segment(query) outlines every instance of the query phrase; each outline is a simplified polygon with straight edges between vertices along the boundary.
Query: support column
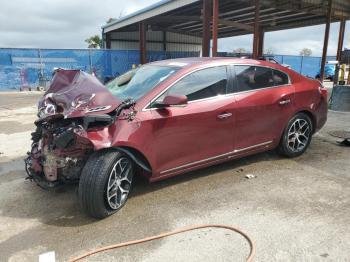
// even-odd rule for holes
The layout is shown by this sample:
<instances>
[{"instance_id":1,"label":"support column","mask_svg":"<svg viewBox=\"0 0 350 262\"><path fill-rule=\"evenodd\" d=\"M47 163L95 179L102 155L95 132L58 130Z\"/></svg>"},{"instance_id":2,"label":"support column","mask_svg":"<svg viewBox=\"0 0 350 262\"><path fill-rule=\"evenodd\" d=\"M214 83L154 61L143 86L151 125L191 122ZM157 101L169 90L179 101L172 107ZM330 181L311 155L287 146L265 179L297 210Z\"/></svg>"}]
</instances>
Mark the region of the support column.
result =
<instances>
[{"instance_id":1,"label":"support column","mask_svg":"<svg viewBox=\"0 0 350 262\"><path fill-rule=\"evenodd\" d=\"M340 21L339 35L338 39L338 43L337 55L336 60L339 61L340 61L341 57L341 53L343 48L344 37L346 21L344 18Z\"/></svg>"},{"instance_id":2,"label":"support column","mask_svg":"<svg viewBox=\"0 0 350 262\"><path fill-rule=\"evenodd\" d=\"M219 0L213 0L213 9L212 28L212 57L216 57L217 56L218 46L218 27L219 9Z\"/></svg>"},{"instance_id":3,"label":"support column","mask_svg":"<svg viewBox=\"0 0 350 262\"><path fill-rule=\"evenodd\" d=\"M263 56L264 44L264 35L265 33L263 29L261 27L259 33L258 49L258 57L259 57Z\"/></svg>"},{"instance_id":4,"label":"support column","mask_svg":"<svg viewBox=\"0 0 350 262\"><path fill-rule=\"evenodd\" d=\"M253 53L252 57L253 59L257 59L258 58L259 40L259 23L260 25L259 16L260 6L260 2L259 0L255 0L255 13L254 26L253 43Z\"/></svg>"},{"instance_id":5,"label":"support column","mask_svg":"<svg viewBox=\"0 0 350 262\"><path fill-rule=\"evenodd\" d=\"M107 49L111 49L111 41L110 37L111 39L110 34L112 33L106 33L105 36L105 42L106 40L105 47Z\"/></svg>"},{"instance_id":6,"label":"support column","mask_svg":"<svg viewBox=\"0 0 350 262\"><path fill-rule=\"evenodd\" d=\"M203 18L202 29L203 32L202 37L202 57L209 57L210 47L210 31L211 7L211 0L203 0L203 5L202 14Z\"/></svg>"},{"instance_id":7,"label":"support column","mask_svg":"<svg viewBox=\"0 0 350 262\"><path fill-rule=\"evenodd\" d=\"M140 63L143 64L147 63L146 48L146 31L145 24L144 22L140 22L139 25L139 40L140 48L139 46L140 52Z\"/></svg>"},{"instance_id":8,"label":"support column","mask_svg":"<svg viewBox=\"0 0 350 262\"><path fill-rule=\"evenodd\" d=\"M320 72L320 81L322 82L324 79L324 73L327 55L328 44L330 27L332 10L332 0L328 0L328 3L327 18L325 31L324 40L323 51L322 56Z\"/></svg>"}]
</instances>

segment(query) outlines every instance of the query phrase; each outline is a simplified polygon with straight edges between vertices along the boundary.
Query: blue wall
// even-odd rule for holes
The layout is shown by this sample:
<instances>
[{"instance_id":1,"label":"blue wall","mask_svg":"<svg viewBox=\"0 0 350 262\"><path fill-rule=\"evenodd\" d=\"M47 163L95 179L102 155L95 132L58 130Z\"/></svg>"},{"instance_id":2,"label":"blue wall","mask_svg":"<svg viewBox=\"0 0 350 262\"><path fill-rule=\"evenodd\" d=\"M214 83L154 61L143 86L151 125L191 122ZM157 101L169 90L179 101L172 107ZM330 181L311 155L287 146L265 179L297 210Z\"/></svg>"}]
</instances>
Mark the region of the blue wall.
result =
<instances>
[{"instance_id":1,"label":"blue wall","mask_svg":"<svg viewBox=\"0 0 350 262\"><path fill-rule=\"evenodd\" d=\"M301 56L283 55L274 55L274 59L281 64L285 64L290 65L292 69L306 76L313 77L314 77L319 73L321 62L321 57L305 57ZM328 58L327 56L327 61L336 60L336 56L329 56Z\"/></svg>"},{"instance_id":2,"label":"blue wall","mask_svg":"<svg viewBox=\"0 0 350 262\"><path fill-rule=\"evenodd\" d=\"M84 49L18 49L0 48L0 90L20 89L22 87L29 87L36 88L39 84L39 79L47 82L51 79L54 68L77 69L83 70L90 73L94 72L97 77L102 81L108 78L122 74L131 68L133 64L137 65L140 63L138 50L106 50ZM199 56L199 52L156 52L148 51L148 61L152 61L182 57Z\"/></svg>"},{"instance_id":3,"label":"blue wall","mask_svg":"<svg viewBox=\"0 0 350 262\"><path fill-rule=\"evenodd\" d=\"M84 49L20 49L0 48L0 90L20 89L22 87L30 87L34 88L38 86L40 79L44 83L50 81L53 69L58 67L68 69L80 69L90 73L94 72L97 77L102 81L108 78L119 75L130 69L132 65L140 63L138 50L106 50ZM287 64L291 66L293 70L308 76L315 77L320 67L321 57L307 57L284 55L275 55L274 58L280 63ZM148 61L152 61L183 57L199 56L199 52L174 52L148 51ZM329 57L328 60L335 60L335 57Z\"/></svg>"}]
</instances>

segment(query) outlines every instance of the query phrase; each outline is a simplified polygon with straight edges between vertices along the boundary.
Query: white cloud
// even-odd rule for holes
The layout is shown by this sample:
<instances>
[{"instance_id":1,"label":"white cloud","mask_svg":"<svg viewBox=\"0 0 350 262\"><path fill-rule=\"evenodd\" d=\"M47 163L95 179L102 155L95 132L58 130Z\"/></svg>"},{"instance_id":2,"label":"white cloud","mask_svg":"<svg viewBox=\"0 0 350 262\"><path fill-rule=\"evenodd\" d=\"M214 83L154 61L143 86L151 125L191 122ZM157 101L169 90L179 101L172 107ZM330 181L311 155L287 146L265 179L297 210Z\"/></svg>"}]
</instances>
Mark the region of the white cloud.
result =
<instances>
[{"instance_id":1,"label":"white cloud","mask_svg":"<svg viewBox=\"0 0 350 262\"><path fill-rule=\"evenodd\" d=\"M285 30L265 33L264 49L272 49L275 54L298 55L301 49L306 48L310 48L313 52L313 56L321 56L323 48L325 25L321 25L317 26L314 26L289 30ZM240 47L243 47L248 50L252 51L252 35L242 36L223 39L219 40L219 51L232 51ZM337 50L339 29L339 22L331 24L329 43L328 46L328 55L335 55ZM344 48L350 48L350 23L348 22L346 26L346 31L344 39Z\"/></svg>"},{"instance_id":2,"label":"white cloud","mask_svg":"<svg viewBox=\"0 0 350 262\"><path fill-rule=\"evenodd\" d=\"M62 0L58 1L46 0L38 0L34 1L28 0L16 0L6 1L1 1L0 16L0 47L28 47L51 48L86 48L85 39L92 35L101 33L101 27L111 17L118 17L122 14L126 14L128 10L131 11L136 11L160 0L129 0L125 1L115 0L94 1L80 0Z\"/></svg>"}]
</instances>

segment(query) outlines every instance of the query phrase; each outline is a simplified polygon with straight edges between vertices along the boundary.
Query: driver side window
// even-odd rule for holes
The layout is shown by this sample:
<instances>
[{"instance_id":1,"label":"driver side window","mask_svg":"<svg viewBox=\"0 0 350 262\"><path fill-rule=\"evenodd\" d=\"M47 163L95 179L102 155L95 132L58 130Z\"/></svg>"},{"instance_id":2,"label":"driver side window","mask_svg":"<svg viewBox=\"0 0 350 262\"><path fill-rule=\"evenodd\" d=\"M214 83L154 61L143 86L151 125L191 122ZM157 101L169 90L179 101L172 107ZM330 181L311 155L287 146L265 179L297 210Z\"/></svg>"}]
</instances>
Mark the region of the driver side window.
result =
<instances>
[{"instance_id":1,"label":"driver side window","mask_svg":"<svg viewBox=\"0 0 350 262\"><path fill-rule=\"evenodd\" d=\"M162 101L166 95L184 95L188 97L188 101L192 101L226 94L227 90L228 81L227 72L226 66L218 66L200 70L192 73L191 73L180 80L167 90L162 96L157 99L157 101Z\"/></svg>"}]
</instances>

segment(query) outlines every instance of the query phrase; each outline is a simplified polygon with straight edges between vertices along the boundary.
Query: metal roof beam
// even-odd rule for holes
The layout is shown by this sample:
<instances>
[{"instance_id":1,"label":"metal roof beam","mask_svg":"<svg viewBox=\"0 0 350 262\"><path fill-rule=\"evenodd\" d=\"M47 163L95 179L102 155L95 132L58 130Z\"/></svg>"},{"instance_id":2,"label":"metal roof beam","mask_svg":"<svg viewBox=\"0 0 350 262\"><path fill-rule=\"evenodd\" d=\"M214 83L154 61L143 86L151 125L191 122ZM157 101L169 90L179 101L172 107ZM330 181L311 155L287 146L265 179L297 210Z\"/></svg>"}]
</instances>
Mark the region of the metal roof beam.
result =
<instances>
[{"instance_id":1,"label":"metal roof beam","mask_svg":"<svg viewBox=\"0 0 350 262\"><path fill-rule=\"evenodd\" d=\"M320 23L318 18L320 18L324 23L325 19L319 16L310 14L312 15L310 15L302 17L294 17L296 18L292 19L289 17L281 17L278 19L273 20L271 19L272 18L268 19L261 20L261 27L266 31L275 31L285 29L294 28L294 25L298 24L299 26L297 27L306 26L310 25L318 24L322 24L322 22ZM227 35L231 32L237 30L233 30L232 27L226 26L219 28L219 35L220 37L223 33L224 34L228 37ZM272 20L277 24L274 26L270 26L265 23ZM200 32L200 30L195 30L197 31L192 30L194 31L189 31L192 32ZM248 33L252 33L249 31L243 30ZM318 22L313 22L316 21Z\"/></svg>"},{"instance_id":2,"label":"metal roof beam","mask_svg":"<svg viewBox=\"0 0 350 262\"><path fill-rule=\"evenodd\" d=\"M254 19L254 12L250 12L242 15L231 17L225 17L219 16L223 22L223 24L227 24L227 21L229 21L233 27L233 23L236 23L237 27L240 26L239 28L243 29L243 25L245 28L245 30L252 31L252 29L247 23L243 23L243 21L255 20ZM266 17L268 17L274 15L282 14L290 12L291 11L280 11L273 8L268 8L270 9L261 10L260 13L265 13L269 11L276 10L276 11L277 12L260 15L261 18ZM198 24L189 25L184 27L180 27L180 25L177 25L173 27L189 30L190 29L191 31L201 27L201 25L197 23ZM236 20L230 20L228 19L233 19L239 17L243 17L242 19ZM238 23L241 24L241 25L238 25ZM252 17L249 16L251 15Z\"/></svg>"},{"instance_id":3,"label":"metal roof beam","mask_svg":"<svg viewBox=\"0 0 350 262\"><path fill-rule=\"evenodd\" d=\"M147 22L148 24L164 22L172 22L170 23L179 22L190 22L197 21L201 22L202 20L201 16L172 16L168 15L170 16L161 16L155 17L151 19L147 20Z\"/></svg>"},{"instance_id":4,"label":"metal roof beam","mask_svg":"<svg viewBox=\"0 0 350 262\"><path fill-rule=\"evenodd\" d=\"M295 11L300 11L311 14L327 16L327 11L329 7L328 1L321 1L321 4L317 3L317 4L310 3L306 1L293 1L269 0L270 4L274 7L280 9L286 10L287 9ZM332 17L337 19L344 18L350 18L350 14L349 5L343 4L340 9L337 9L333 8L332 13ZM344 4L346 1L344 0Z\"/></svg>"},{"instance_id":5,"label":"metal roof beam","mask_svg":"<svg viewBox=\"0 0 350 262\"><path fill-rule=\"evenodd\" d=\"M253 32L254 29L253 26L237 22L229 20L222 19L218 19L218 23L221 25L224 25L240 29L245 30L251 32Z\"/></svg>"},{"instance_id":6,"label":"metal roof beam","mask_svg":"<svg viewBox=\"0 0 350 262\"><path fill-rule=\"evenodd\" d=\"M324 24L326 20L326 18L324 17L317 17L319 18L309 19L305 21L301 21L301 19L300 19L297 21L291 23L289 22L279 23L279 24L275 26L265 27L265 31L270 31L268 32L275 31L289 29L294 28L298 28L302 27L309 26Z\"/></svg>"},{"instance_id":7,"label":"metal roof beam","mask_svg":"<svg viewBox=\"0 0 350 262\"><path fill-rule=\"evenodd\" d=\"M172 22L180 22L184 21L197 22L201 23L204 17L200 16L160 16L153 19L147 20L147 24L157 23L162 22L167 22L171 21ZM218 19L219 24L225 25L249 31L253 31L253 27L245 24L228 20L222 19ZM183 28L187 29L185 28L190 28L194 26L198 26L200 27L203 25L199 24L198 25L194 25L186 27Z\"/></svg>"},{"instance_id":8,"label":"metal roof beam","mask_svg":"<svg viewBox=\"0 0 350 262\"><path fill-rule=\"evenodd\" d=\"M267 24L267 22L272 22L275 24L282 23L286 23L290 22L306 20L312 18L319 17L319 15L309 14L304 13L300 12L302 13L294 13L282 16L276 16L272 15L265 19L260 19L260 23L262 23L262 28L267 27L271 28L272 27ZM191 32L196 32L202 30L199 28L195 28L197 29L188 30ZM244 24L250 26L253 24L253 21L251 22ZM223 29L230 28L230 26L229 26L227 26ZM253 20L254 19L252 17L251 20ZM239 28L242 29L244 28Z\"/></svg>"},{"instance_id":9,"label":"metal roof beam","mask_svg":"<svg viewBox=\"0 0 350 262\"><path fill-rule=\"evenodd\" d=\"M186 35L197 37L201 37L201 32L196 33L192 33L187 31L184 31L176 29L169 27L156 26L152 26L152 30L157 31L163 31L175 33Z\"/></svg>"}]
</instances>

